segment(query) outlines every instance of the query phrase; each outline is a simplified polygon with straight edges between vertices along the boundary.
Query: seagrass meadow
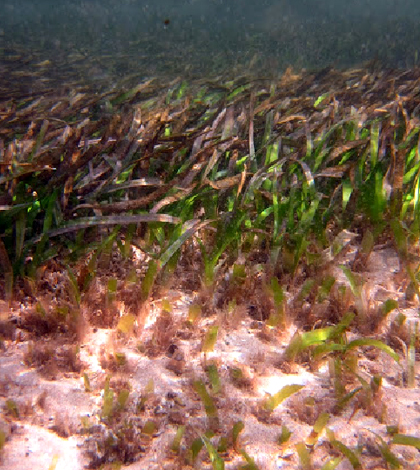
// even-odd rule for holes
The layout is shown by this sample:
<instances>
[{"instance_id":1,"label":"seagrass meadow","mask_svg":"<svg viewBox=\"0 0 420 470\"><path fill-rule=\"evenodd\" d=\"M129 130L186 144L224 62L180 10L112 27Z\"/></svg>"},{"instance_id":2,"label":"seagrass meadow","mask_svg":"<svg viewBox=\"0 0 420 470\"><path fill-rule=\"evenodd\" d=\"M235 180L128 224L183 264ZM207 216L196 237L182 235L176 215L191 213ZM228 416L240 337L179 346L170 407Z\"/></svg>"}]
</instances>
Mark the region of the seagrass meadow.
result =
<instances>
[{"instance_id":1,"label":"seagrass meadow","mask_svg":"<svg viewBox=\"0 0 420 470\"><path fill-rule=\"evenodd\" d=\"M420 69L387 69L374 62L359 68L340 70L330 67L316 71L288 69L279 76L259 79L245 75L197 79L128 78L116 86L94 87L72 79L61 86L40 82L29 91L27 79L0 84L0 443L3 468L204 469L416 469L420 468L418 332L420 200ZM49 448L39 449L40 438Z\"/></svg>"}]
</instances>

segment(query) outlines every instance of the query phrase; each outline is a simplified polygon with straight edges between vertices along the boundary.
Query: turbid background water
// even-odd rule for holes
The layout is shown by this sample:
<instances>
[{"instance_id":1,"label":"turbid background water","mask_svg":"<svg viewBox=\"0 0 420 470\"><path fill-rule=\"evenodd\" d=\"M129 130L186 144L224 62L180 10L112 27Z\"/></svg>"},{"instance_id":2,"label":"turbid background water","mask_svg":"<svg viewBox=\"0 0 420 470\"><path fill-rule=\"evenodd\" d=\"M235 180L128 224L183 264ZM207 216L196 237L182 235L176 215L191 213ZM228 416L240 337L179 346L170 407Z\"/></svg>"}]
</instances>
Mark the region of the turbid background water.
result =
<instances>
[{"instance_id":1,"label":"turbid background water","mask_svg":"<svg viewBox=\"0 0 420 470\"><path fill-rule=\"evenodd\" d=\"M85 64L79 71L80 79L112 81L128 74L135 74L145 78L158 75L170 78L179 75L202 77L248 73L259 76L276 75L288 67L318 69L327 66L343 67L356 66L375 59L384 66L405 68L417 65L420 46L420 3L416 0L156 0L149 1L143 0L1 0L0 29L0 60L4 63L18 52L22 57L20 67L25 68L24 54L28 54L28 64L35 51L37 60L55 60L53 74L57 77L68 72L68 66L84 60Z\"/></svg>"}]
</instances>

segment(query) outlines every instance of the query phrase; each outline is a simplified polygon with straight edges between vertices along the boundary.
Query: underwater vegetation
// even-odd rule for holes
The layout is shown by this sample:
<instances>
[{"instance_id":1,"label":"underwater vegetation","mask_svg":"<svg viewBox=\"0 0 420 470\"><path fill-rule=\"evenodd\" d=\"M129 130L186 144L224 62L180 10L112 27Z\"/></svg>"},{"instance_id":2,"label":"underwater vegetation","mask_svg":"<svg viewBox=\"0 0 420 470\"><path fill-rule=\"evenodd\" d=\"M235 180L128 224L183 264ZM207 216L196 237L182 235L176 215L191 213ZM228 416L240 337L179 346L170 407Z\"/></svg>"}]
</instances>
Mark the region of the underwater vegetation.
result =
<instances>
[{"instance_id":1,"label":"underwater vegetation","mask_svg":"<svg viewBox=\"0 0 420 470\"><path fill-rule=\"evenodd\" d=\"M415 468L419 439L389 412L394 402L387 397L390 389L401 394L417 386L418 322L406 312L419 303L419 187L420 183L418 70L380 70L373 67L339 71L331 67L315 72L286 71L278 80L254 80L244 76L228 81L146 80L131 86L94 93L79 87L61 94L40 92L1 101L0 125L0 292L11 313L1 318L2 349L10 352L21 341L25 346L23 363L49 380L79 379L93 412L70 425L55 422L54 433L80 436L90 468L109 468L145 459L155 443L168 468L263 468L252 441L262 445L258 432L269 427L276 431L268 441L286 463L306 469L335 468L344 460L356 470L372 463L390 468ZM3 413L7 422L30 420L35 405L24 403L5 389ZM83 349L105 330L111 338L100 347L95 374ZM338 423L341 418L360 435L358 443L347 439ZM302 371L322 377L322 387L302 380ZM144 371L160 371L139 383L136 366L144 363ZM278 380L276 388L261 387L267 373ZM372 433L357 423L364 418L372 419L376 427ZM10 434L1 431L0 445L6 447ZM158 439L170 434L170 446ZM174 385L164 389L168 375Z\"/></svg>"}]
</instances>

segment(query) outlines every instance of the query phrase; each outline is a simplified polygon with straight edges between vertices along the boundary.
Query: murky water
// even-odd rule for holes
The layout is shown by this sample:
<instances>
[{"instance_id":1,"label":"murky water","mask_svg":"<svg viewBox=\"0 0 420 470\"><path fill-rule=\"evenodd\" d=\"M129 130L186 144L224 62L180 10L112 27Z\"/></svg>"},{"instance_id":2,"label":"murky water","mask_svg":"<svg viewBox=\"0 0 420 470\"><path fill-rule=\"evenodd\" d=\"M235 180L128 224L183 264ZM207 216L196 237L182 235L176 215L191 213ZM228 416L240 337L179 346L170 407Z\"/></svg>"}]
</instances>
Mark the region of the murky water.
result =
<instances>
[{"instance_id":1,"label":"murky water","mask_svg":"<svg viewBox=\"0 0 420 470\"><path fill-rule=\"evenodd\" d=\"M29 89L81 81L100 86L112 84L131 76L142 78L160 76L169 79L179 75L187 77L232 77L243 74L259 76L276 76L288 67L318 69L328 66L341 67L357 66L374 60L387 67L411 67L417 65L420 46L420 2L414 0L254 0L1 0L0 31L0 66L3 77L9 72Z\"/></svg>"}]
</instances>

